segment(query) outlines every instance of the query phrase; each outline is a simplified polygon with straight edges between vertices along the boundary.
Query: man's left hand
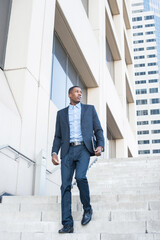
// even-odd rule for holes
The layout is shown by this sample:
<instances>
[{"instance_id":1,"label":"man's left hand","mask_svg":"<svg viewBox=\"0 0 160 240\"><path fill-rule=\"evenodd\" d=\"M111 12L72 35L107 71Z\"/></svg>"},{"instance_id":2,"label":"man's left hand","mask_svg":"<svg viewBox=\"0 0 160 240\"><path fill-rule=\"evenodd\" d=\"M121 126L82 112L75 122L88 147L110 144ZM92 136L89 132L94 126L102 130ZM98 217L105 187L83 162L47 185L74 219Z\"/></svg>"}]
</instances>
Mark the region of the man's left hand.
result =
<instances>
[{"instance_id":1,"label":"man's left hand","mask_svg":"<svg viewBox=\"0 0 160 240\"><path fill-rule=\"evenodd\" d=\"M102 148L101 146L100 146L96 148L95 151L95 156L101 156Z\"/></svg>"}]
</instances>

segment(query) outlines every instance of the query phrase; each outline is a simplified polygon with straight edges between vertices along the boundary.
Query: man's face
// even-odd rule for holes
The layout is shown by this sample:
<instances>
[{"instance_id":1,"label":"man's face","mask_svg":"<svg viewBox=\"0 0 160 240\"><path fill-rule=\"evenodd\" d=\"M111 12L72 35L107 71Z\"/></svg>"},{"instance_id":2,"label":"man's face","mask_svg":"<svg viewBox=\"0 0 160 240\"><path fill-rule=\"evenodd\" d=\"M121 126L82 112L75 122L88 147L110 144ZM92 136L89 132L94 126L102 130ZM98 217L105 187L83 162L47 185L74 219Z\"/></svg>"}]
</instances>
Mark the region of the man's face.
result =
<instances>
[{"instance_id":1,"label":"man's face","mask_svg":"<svg viewBox=\"0 0 160 240\"><path fill-rule=\"evenodd\" d=\"M76 104L80 102L81 100L82 95L82 91L81 88L77 87L75 87L75 89L74 87L69 95L70 100L71 104Z\"/></svg>"}]
</instances>

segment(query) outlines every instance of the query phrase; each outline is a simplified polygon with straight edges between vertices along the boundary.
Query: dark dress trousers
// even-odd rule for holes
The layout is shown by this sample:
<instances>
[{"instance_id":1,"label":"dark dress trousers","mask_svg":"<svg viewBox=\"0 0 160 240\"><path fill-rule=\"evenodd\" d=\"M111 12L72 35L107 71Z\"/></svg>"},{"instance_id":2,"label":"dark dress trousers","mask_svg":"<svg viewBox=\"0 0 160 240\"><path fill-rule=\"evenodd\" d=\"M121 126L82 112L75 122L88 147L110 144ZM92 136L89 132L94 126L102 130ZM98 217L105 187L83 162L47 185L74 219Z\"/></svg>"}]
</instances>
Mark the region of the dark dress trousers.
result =
<instances>
[{"instance_id":1,"label":"dark dress trousers","mask_svg":"<svg viewBox=\"0 0 160 240\"><path fill-rule=\"evenodd\" d=\"M92 139L95 135L96 141L96 147L100 146L104 148L104 140L103 131L99 120L94 106L91 105L81 104L81 128L84 145L76 146L70 146L70 133L69 122L68 107L67 107L57 112L56 127L55 134L53 142L52 153L54 152L58 153L61 147L61 177L62 181L61 190L61 196L62 218L62 224L65 226L73 226L73 220L71 212L71 185L74 172L75 170L75 176L80 193L80 197L83 207L84 211L89 211L91 208L88 182L86 176L90 158L90 156L94 156L94 152L93 148Z\"/></svg>"}]
</instances>

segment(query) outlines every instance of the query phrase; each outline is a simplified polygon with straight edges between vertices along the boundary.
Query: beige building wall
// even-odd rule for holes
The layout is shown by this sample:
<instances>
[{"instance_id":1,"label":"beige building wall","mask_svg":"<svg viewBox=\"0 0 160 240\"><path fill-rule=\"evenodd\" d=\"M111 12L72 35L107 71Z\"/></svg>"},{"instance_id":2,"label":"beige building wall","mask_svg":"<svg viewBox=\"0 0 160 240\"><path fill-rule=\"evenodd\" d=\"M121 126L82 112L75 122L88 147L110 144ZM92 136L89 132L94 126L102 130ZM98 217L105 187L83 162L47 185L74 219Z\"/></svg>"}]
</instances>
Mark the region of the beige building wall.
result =
<instances>
[{"instance_id":1,"label":"beige building wall","mask_svg":"<svg viewBox=\"0 0 160 240\"><path fill-rule=\"evenodd\" d=\"M42 158L42 164L47 170L45 181L45 194L50 195L56 194L59 190L60 184L60 173L59 168L54 167L51 162L51 150L55 127L56 114L58 109L50 99L53 34L56 31L68 54L87 88L87 103L95 105L97 111L103 127L106 141L106 148L103 158L118 158L136 156L137 152L136 139L135 110L135 104L132 61L130 1L124 0L96 0L88 1L87 16L84 6L86 7L87 1L75 0L27 0L13 0L12 5L4 69L0 71L0 80L1 84L0 93L0 113L2 117L0 120L0 129L1 133L0 140L0 146L9 145L32 160L36 161ZM31 195L34 193L35 178L35 166L40 167L34 163L30 164L21 156L17 155L8 148L3 148L0 152L1 169L0 170L0 193L4 191L16 195ZM113 58L111 63L106 61L106 38ZM111 64L113 72L112 77L108 65Z\"/></svg>"}]
</instances>

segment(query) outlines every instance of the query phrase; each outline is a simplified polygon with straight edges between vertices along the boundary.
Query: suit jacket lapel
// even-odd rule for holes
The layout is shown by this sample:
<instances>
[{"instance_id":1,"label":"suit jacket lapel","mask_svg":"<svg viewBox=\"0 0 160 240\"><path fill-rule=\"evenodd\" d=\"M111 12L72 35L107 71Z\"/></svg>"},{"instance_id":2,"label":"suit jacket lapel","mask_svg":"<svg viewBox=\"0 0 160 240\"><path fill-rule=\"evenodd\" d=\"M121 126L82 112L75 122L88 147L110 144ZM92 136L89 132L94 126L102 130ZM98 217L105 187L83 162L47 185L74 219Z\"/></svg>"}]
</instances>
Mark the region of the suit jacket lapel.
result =
<instances>
[{"instance_id":1,"label":"suit jacket lapel","mask_svg":"<svg viewBox=\"0 0 160 240\"><path fill-rule=\"evenodd\" d=\"M81 103L81 123L82 123L85 111L85 105Z\"/></svg>"},{"instance_id":2,"label":"suit jacket lapel","mask_svg":"<svg viewBox=\"0 0 160 240\"><path fill-rule=\"evenodd\" d=\"M68 108L67 106L64 110L64 120L67 124L69 128L69 117L68 112Z\"/></svg>"}]
</instances>

